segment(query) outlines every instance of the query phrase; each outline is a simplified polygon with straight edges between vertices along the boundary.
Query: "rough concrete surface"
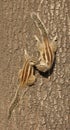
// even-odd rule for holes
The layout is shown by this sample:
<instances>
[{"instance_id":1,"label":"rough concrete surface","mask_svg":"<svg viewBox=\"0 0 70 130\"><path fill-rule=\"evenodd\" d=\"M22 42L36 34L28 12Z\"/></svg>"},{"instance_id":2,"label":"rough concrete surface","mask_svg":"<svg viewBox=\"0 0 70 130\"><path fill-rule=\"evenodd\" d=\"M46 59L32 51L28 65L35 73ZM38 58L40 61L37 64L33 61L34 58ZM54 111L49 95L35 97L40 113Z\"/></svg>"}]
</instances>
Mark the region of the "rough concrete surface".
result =
<instances>
[{"instance_id":1,"label":"rough concrete surface","mask_svg":"<svg viewBox=\"0 0 70 130\"><path fill-rule=\"evenodd\" d=\"M36 72L37 78L37 80L33 86L29 87L27 86L20 91L19 90L20 103L15 107L9 120L7 119L8 109L11 102L15 94L18 84L18 72L22 66L23 65L24 57L24 48L26 47L30 55L34 55L36 58L37 52L36 54L34 34L38 34L38 31L33 22L30 16L30 13L34 11L36 12L39 4L41 0L0 0L0 130L70 130L69 115L69 106L70 84L70 64L69 66L70 60L70 36L69 38L70 32L70 15L69 0L44 0L42 4L41 9L40 16L46 27L48 31L48 36L51 40L57 33L57 43L58 49L56 55L56 61L52 73L48 74L46 73L45 75L41 73ZM26 91L27 88L28 90L25 95L23 95L24 91Z\"/></svg>"}]
</instances>

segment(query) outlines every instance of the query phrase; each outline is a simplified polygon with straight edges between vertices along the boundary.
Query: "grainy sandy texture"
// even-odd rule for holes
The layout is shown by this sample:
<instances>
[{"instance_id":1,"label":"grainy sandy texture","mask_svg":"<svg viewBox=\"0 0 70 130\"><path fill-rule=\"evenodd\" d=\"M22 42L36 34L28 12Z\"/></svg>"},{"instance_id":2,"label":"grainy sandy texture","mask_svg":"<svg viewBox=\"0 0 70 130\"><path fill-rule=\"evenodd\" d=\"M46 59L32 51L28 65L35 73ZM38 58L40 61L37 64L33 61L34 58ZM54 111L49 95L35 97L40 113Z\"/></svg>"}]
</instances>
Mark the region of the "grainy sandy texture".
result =
<instances>
[{"instance_id":1,"label":"grainy sandy texture","mask_svg":"<svg viewBox=\"0 0 70 130\"><path fill-rule=\"evenodd\" d=\"M58 49L56 55L56 63L54 67L53 72L47 77L47 72L45 75L41 75L37 72L36 71L37 79L37 80L33 86L29 87L29 88L25 95L23 96L24 91L26 91L27 87L19 91L19 96L21 100L19 104L14 110L9 121L7 120L7 116L8 110L10 103L14 96L17 88L18 82L18 72L21 67L22 67L24 59L24 48L26 47L30 55L32 55L36 56L35 43L34 34L38 34L38 31L30 17L30 13L33 11L37 11L38 6L40 2L40 0L0 0L0 130L70 130L69 117L69 107L70 83L69 79L70 75L70 65L69 67L70 59L70 37L69 39L70 31L70 17L69 0L44 0L44 1L41 7L40 17L45 24L48 31L48 35L51 40L57 33L58 40L57 41Z\"/></svg>"}]
</instances>

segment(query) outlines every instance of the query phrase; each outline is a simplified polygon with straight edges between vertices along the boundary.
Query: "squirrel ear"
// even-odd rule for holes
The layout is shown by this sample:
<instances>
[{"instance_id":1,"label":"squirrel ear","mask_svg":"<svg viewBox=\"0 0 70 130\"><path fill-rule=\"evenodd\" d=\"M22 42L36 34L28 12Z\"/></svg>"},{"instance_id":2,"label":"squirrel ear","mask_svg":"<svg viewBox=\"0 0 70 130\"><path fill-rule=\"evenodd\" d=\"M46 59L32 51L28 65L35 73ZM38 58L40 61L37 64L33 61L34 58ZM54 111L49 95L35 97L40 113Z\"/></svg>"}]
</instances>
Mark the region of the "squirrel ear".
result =
<instances>
[{"instance_id":1,"label":"squirrel ear","mask_svg":"<svg viewBox=\"0 0 70 130\"><path fill-rule=\"evenodd\" d=\"M57 35L52 39L54 40L50 41L51 44L50 45L55 53L57 50L57 45L55 41L57 40Z\"/></svg>"},{"instance_id":2,"label":"squirrel ear","mask_svg":"<svg viewBox=\"0 0 70 130\"><path fill-rule=\"evenodd\" d=\"M30 58L28 54L26 48L24 51L24 55L25 59L29 59Z\"/></svg>"},{"instance_id":3,"label":"squirrel ear","mask_svg":"<svg viewBox=\"0 0 70 130\"><path fill-rule=\"evenodd\" d=\"M35 65L37 61L36 60L34 57L30 56L29 55L27 52L26 48L24 51L24 56L25 60L29 60L29 62L31 65Z\"/></svg>"},{"instance_id":4,"label":"squirrel ear","mask_svg":"<svg viewBox=\"0 0 70 130\"><path fill-rule=\"evenodd\" d=\"M53 45L54 43L53 50L55 53L57 50L57 45L54 41Z\"/></svg>"},{"instance_id":5,"label":"squirrel ear","mask_svg":"<svg viewBox=\"0 0 70 130\"><path fill-rule=\"evenodd\" d=\"M55 43L53 42L57 41L57 35L53 38L52 42Z\"/></svg>"},{"instance_id":6,"label":"squirrel ear","mask_svg":"<svg viewBox=\"0 0 70 130\"><path fill-rule=\"evenodd\" d=\"M51 41L50 47L52 48L53 52L56 52L57 50L57 44L54 42L56 41L52 42Z\"/></svg>"}]
</instances>

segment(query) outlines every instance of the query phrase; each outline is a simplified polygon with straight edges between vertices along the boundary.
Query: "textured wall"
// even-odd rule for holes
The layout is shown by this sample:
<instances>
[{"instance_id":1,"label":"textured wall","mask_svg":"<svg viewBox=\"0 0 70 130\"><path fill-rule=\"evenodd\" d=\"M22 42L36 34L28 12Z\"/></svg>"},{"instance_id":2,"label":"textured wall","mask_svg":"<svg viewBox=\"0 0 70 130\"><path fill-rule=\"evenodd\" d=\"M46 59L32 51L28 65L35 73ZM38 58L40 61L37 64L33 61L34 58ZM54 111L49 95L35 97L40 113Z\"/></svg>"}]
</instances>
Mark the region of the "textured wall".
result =
<instances>
[{"instance_id":1,"label":"textured wall","mask_svg":"<svg viewBox=\"0 0 70 130\"><path fill-rule=\"evenodd\" d=\"M54 67L53 71L47 78L47 74L45 75L41 75L37 72L36 71L37 79L37 80L33 86L29 88L25 95L23 96L24 90L25 92L28 87L27 87L19 91L19 96L21 100L21 101L17 107L15 108L9 121L7 119L7 113L9 105L15 94L17 88L18 82L18 72L21 67L22 67L24 59L23 57L24 53L24 49L26 46L29 53L30 54L32 54L36 56L35 43L34 37L33 39L34 34L38 34L37 31L38 31L30 17L30 13L37 10L40 0L0 0L0 129L3 130L68 130L70 129L69 122L69 80L70 71L69 73L70 68L69 67L70 55L69 50L70 52L69 43L70 39L69 38L70 30L69 26L70 22L69 15L70 15L69 4L69 0L44 0L44 1L41 8L40 16L42 20L45 24L48 31L48 35L50 39L52 39L56 33L58 38L57 43L58 49L56 55L56 63Z\"/></svg>"}]
</instances>

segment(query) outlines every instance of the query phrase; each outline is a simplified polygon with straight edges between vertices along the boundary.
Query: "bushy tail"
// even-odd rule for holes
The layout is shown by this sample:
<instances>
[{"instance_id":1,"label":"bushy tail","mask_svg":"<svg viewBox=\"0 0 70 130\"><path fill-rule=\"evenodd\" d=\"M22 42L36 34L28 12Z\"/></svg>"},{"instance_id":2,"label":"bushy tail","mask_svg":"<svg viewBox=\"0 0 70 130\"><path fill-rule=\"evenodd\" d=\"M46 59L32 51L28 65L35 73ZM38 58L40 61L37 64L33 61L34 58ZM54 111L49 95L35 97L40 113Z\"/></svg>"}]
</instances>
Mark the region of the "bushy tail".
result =
<instances>
[{"instance_id":1,"label":"bushy tail","mask_svg":"<svg viewBox=\"0 0 70 130\"><path fill-rule=\"evenodd\" d=\"M17 90L13 99L9 107L8 114L8 119L10 119L12 112L18 103L19 101L18 95L19 89L19 85L17 89Z\"/></svg>"},{"instance_id":2,"label":"bushy tail","mask_svg":"<svg viewBox=\"0 0 70 130\"><path fill-rule=\"evenodd\" d=\"M31 12L31 17L36 25L42 33L44 39L46 37L47 39L47 30L44 24L41 20L39 16L39 15L34 12L32 14Z\"/></svg>"}]
</instances>

